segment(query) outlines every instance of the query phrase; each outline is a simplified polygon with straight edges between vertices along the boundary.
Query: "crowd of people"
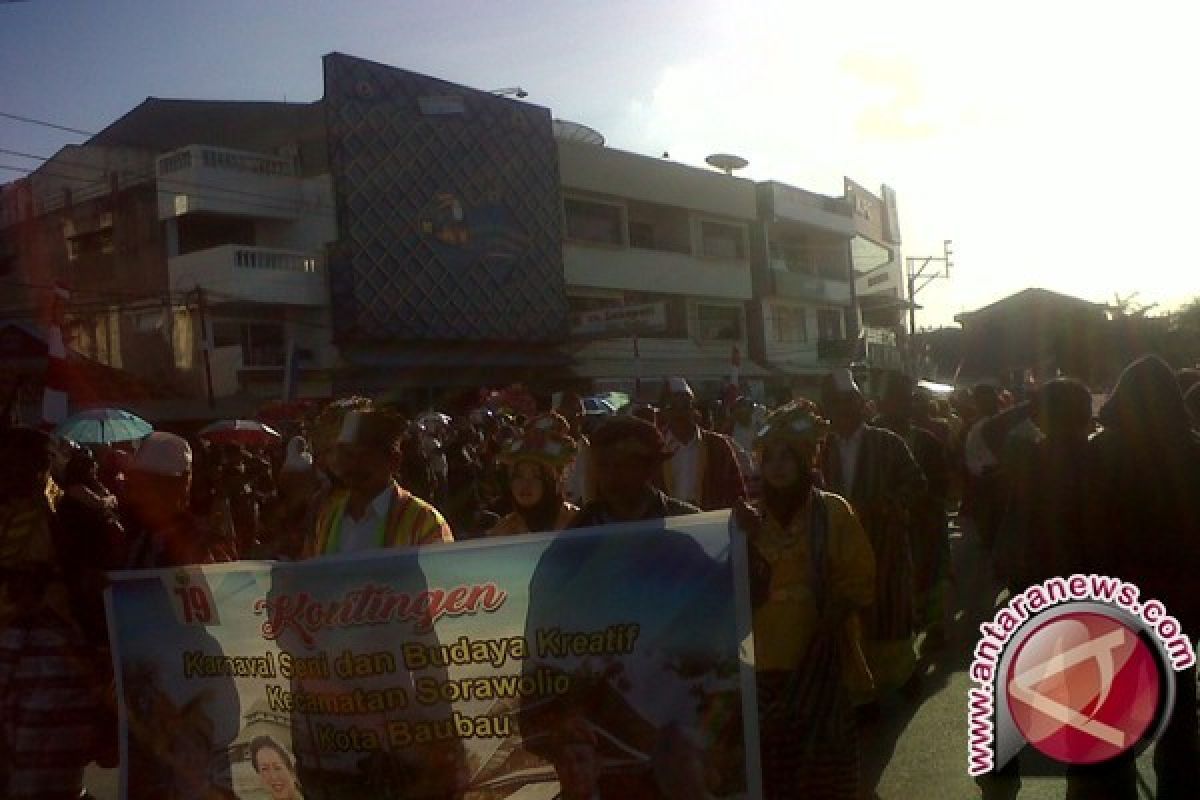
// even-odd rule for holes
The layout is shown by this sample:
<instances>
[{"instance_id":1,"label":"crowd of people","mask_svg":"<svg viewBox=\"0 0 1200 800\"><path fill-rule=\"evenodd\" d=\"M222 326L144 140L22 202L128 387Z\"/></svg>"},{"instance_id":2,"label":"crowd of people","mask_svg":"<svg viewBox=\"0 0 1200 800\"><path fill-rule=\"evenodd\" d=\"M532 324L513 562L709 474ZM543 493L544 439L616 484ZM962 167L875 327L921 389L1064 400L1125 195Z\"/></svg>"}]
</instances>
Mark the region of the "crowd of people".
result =
<instances>
[{"instance_id":1,"label":"crowd of people","mask_svg":"<svg viewBox=\"0 0 1200 800\"><path fill-rule=\"evenodd\" d=\"M85 764L116 765L115 702L102 597L109 570L161 568L253 558L296 559L660 518L731 508L749 543L763 781L767 798L858 798L860 735L897 699L921 696L920 658L951 641L952 611L962 605L972 620L988 616L1000 591L1073 571L1119 575L1166 603L1189 632L1200 622L1200 589L1192 589L1200 522L1200 372L1178 372L1151 355L1131 364L1097 414L1089 387L1068 377L1011 392L989 383L937 397L905 374L887 374L868 399L847 369L831 372L811 399L796 398L770 411L750 398L730 399L713 415L682 378L666 381L660 403L636 405L586 430L582 398L572 391L555 394L549 408L527 417L484 407L458 417L428 411L412 419L366 398L342 398L292 426L285 445L254 450L155 431L126 453L75 446L32 428L0 428L0 795L11 798L79 798ZM1159 797L1183 797L1198 785L1195 672L1180 679L1174 716L1156 751ZM1130 758L1070 775L1072 797L1135 798L1134 763ZM955 513L975 540L979 556L962 575L953 571L948 521ZM1015 797L1020 776L1013 767L982 782L990 796ZM563 782L562 797L575 797L575 778ZM579 797L597 796L594 775Z\"/></svg>"}]
</instances>

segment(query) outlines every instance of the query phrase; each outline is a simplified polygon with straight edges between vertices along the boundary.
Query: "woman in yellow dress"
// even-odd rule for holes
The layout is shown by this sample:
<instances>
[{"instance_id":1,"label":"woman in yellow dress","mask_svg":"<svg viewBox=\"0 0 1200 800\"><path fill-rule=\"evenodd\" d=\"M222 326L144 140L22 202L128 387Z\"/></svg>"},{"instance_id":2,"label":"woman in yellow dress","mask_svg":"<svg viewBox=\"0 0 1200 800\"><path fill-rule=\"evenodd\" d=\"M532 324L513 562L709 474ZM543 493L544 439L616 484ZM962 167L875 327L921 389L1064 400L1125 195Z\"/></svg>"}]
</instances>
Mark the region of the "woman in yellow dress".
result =
<instances>
[{"instance_id":1,"label":"woman in yellow dress","mask_svg":"<svg viewBox=\"0 0 1200 800\"><path fill-rule=\"evenodd\" d=\"M576 455L577 447L569 432L569 425L563 417L551 412L534 418L527 426L522 435L503 450L498 458L508 466L510 489L513 511L499 521L486 535L501 536L535 532L565 530L578 512L578 508L566 500L564 473Z\"/></svg>"},{"instance_id":2,"label":"woman in yellow dress","mask_svg":"<svg viewBox=\"0 0 1200 800\"><path fill-rule=\"evenodd\" d=\"M874 586L874 558L870 543L846 500L814 487L814 464L827 424L810 403L798 402L779 409L768 418L754 445L761 464L763 500L756 506L743 505L736 516L749 541L752 593L755 602L753 625L759 705L762 770L766 798L858 798L858 749L850 692L871 683L861 651L857 611L871 604Z\"/></svg>"}]
</instances>

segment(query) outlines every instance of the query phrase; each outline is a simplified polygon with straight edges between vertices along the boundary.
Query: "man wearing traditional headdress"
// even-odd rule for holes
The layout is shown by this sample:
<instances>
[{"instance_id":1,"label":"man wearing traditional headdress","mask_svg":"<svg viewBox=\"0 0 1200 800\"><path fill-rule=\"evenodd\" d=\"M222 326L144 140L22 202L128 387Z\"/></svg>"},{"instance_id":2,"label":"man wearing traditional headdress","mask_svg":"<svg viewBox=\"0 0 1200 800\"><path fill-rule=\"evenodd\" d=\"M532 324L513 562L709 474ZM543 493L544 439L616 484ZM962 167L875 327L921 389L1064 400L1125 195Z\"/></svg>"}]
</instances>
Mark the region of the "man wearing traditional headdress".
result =
<instances>
[{"instance_id":1,"label":"man wearing traditional headdress","mask_svg":"<svg viewBox=\"0 0 1200 800\"><path fill-rule=\"evenodd\" d=\"M663 465L659 486L669 495L708 511L733 507L746 493L743 476L729 438L702 428L697 421L695 393L683 378L671 378L669 383L663 416L666 430L666 444L670 457Z\"/></svg>"},{"instance_id":2,"label":"man wearing traditional headdress","mask_svg":"<svg viewBox=\"0 0 1200 800\"><path fill-rule=\"evenodd\" d=\"M604 421L592 437L597 493L596 499L584 506L571 524L572 529L622 522L656 519L700 512L700 508L668 495L654 485L654 480L669 456L662 435L654 425L637 417L619 416Z\"/></svg>"},{"instance_id":3,"label":"man wearing traditional headdress","mask_svg":"<svg viewBox=\"0 0 1200 800\"><path fill-rule=\"evenodd\" d=\"M393 477L400 470L406 426L403 419L387 412L354 410L346 414L338 439L334 469L346 489L331 494L318 514L313 538L306 550L308 556L356 552L380 548L414 546L453 541L451 530L437 509L402 488Z\"/></svg>"}]
</instances>

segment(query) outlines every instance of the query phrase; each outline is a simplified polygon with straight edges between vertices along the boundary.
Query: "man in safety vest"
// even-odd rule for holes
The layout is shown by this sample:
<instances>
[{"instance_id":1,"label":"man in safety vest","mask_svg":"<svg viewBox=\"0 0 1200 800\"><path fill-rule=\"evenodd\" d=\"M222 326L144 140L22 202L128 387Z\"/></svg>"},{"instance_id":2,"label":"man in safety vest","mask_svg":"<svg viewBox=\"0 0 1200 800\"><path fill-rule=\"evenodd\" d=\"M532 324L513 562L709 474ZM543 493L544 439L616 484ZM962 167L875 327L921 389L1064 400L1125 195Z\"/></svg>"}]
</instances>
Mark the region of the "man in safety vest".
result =
<instances>
[{"instance_id":1,"label":"man in safety vest","mask_svg":"<svg viewBox=\"0 0 1200 800\"><path fill-rule=\"evenodd\" d=\"M392 477L400 469L406 426L400 417L385 412L355 410L347 413L338 438L333 467L346 488L330 495L317 515L314 535L304 551L307 557L366 551L373 549L415 546L454 541L451 531L442 515L431 505L400 487Z\"/></svg>"}]
</instances>

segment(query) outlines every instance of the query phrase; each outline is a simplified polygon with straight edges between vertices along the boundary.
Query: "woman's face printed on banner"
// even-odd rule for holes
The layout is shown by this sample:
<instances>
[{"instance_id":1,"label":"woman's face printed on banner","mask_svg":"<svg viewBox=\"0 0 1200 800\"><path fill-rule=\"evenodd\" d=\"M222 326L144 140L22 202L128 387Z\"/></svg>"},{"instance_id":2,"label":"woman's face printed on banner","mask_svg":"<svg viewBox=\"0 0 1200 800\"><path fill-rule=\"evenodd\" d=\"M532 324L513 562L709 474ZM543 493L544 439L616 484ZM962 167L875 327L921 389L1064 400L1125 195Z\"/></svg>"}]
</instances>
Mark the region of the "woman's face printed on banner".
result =
<instances>
[{"instance_id":1,"label":"woman's face printed on banner","mask_svg":"<svg viewBox=\"0 0 1200 800\"><path fill-rule=\"evenodd\" d=\"M271 748L263 748L256 754L255 765L264 788L274 800L293 800L299 796L296 790L295 777L280 753Z\"/></svg>"}]
</instances>

